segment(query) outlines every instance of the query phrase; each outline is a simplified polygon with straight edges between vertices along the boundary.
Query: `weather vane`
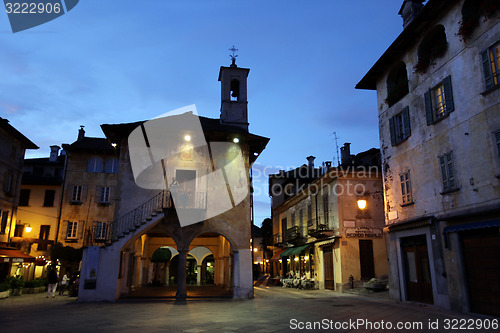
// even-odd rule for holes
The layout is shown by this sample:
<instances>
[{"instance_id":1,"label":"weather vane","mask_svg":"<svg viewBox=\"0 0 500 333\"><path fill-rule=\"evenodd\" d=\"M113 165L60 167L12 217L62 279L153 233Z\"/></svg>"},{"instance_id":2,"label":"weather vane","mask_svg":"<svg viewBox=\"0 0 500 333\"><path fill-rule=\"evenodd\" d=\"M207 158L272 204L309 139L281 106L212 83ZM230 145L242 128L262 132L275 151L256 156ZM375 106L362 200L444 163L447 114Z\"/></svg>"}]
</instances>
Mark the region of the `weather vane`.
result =
<instances>
[{"instance_id":1,"label":"weather vane","mask_svg":"<svg viewBox=\"0 0 500 333\"><path fill-rule=\"evenodd\" d=\"M237 56L239 55L235 54L235 52L239 50L238 49L237 50L233 44L232 48L229 49L229 51L232 51L232 55L231 53L230 55L232 62L231 67L236 67L235 61Z\"/></svg>"}]
</instances>

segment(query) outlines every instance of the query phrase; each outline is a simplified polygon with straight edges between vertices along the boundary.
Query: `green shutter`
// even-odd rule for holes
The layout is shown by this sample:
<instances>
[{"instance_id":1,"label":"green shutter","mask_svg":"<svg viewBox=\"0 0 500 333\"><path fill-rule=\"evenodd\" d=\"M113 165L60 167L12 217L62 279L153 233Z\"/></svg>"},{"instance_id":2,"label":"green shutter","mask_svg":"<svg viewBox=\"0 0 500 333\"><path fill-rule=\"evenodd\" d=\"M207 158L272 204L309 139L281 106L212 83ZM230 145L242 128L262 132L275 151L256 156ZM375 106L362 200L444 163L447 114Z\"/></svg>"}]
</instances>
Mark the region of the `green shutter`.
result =
<instances>
[{"instance_id":1,"label":"green shutter","mask_svg":"<svg viewBox=\"0 0 500 333\"><path fill-rule=\"evenodd\" d=\"M485 86L486 90L490 89L494 87L493 74L492 76L491 65L489 55L489 49L487 49L482 52L481 51L482 64L485 82Z\"/></svg>"},{"instance_id":2,"label":"green shutter","mask_svg":"<svg viewBox=\"0 0 500 333\"><path fill-rule=\"evenodd\" d=\"M391 140L391 144L392 146L396 145L396 141L395 124L394 117L391 117L389 120L390 134Z\"/></svg>"},{"instance_id":3,"label":"green shutter","mask_svg":"<svg viewBox=\"0 0 500 333\"><path fill-rule=\"evenodd\" d=\"M448 113L454 111L454 105L452 89L451 80L451 76L447 76L443 81L445 99L446 113Z\"/></svg>"},{"instance_id":4,"label":"green shutter","mask_svg":"<svg viewBox=\"0 0 500 333\"><path fill-rule=\"evenodd\" d=\"M403 109L402 113L403 129L403 139L404 139L408 138L411 134L410 119L409 110L409 106L407 106Z\"/></svg>"},{"instance_id":5,"label":"green shutter","mask_svg":"<svg viewBox=\"0 0 500 333\"><path fill-rule=\"evenodd\" d=\"M445 155L441 155L443 156L439 156L440 167L441 171L443 186L443 192L449 191L448 190L448 180L446 166Z\"/></svg>"},{"instance_id":6,"label":"green shutter","mask_svg":"<svg viewBox=\"0 0 500 333\"><path fill-rule=\"evenodd\" d=\"M424 95L425 104L426 116L427 125L429 125L433 123L434 121L432 105L431 90L428 90Z\"/></svg>"}]
</instances>

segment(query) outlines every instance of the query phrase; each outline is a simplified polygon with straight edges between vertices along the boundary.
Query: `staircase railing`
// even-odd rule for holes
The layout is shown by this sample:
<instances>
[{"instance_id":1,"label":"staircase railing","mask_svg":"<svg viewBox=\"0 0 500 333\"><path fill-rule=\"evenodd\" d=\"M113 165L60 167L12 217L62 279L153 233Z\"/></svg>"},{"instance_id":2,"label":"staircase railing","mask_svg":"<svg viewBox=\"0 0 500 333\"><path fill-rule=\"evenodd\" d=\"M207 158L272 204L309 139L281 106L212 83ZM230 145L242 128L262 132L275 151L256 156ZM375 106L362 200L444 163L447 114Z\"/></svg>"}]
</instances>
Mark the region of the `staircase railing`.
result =
<instances>
[{"instance_id":1,"label":"staircase railing","mask_svg":"<svg viewBox=\"0 0 500 333\"><path fill-rule=\"evenodd\" d=\"M84 241L85 246L101 245L108 244L139 228L146 223L163 210L163 208L168 208L172 207L172 203L171 196L169 191L163 190L150 199L138 207L126 214L109 223L104 227L92 226L86 230Z\"/></svg>"}]
</instances>

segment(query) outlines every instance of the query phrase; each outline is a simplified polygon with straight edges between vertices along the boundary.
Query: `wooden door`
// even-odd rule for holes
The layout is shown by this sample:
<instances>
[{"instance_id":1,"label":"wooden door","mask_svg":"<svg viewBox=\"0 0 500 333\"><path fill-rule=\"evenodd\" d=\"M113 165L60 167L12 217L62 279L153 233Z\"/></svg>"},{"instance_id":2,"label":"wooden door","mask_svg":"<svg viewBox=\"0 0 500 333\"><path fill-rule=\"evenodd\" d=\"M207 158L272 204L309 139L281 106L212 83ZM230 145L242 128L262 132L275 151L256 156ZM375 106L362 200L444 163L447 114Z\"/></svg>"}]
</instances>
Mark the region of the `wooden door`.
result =
<instances>
[{"instance_id":1,"label":"wooden door","mask_svg":"<svg viewBox=\"0 0 500 333\"><path fill-rule=\"evenodd\" d=\"M462 235L463 253L469 294L470 310L477 313L496 316L500 316L500 236L498 230L480 230L476 231L472 230L468 231Z\"/></svg>"},{"instance_id":2,"label":"wooden door","mask_svg":"<svg viewBox=\"0 0 500 333\"><path fill-rule=\"evenodd\" d=\"M38 251L46 251L47 249L47 242L49 238L50 230L50 225L41 225L40 228L39 240L38 245Z\"/></svg>"},{"instance_id":3,"label":"wooden door","mask_svg":"<svg viewBox=\"0 0 500 333\"><path fill-rule=\"evenodd\" d=\"M364 279L368 280L375 277L374 261L373 252L373 240L359 240L360 267L361 275L361 279Z\"/></svg>"},{"instance_id":4,"label":"wooden door","mask_svg":"<svg viewBox=\"0 0 500 333\"><path fill-rule=\"evenodd\" d=\"M428 254L426 238L423 236L409 237L402 242L405 270L405 276L407 300L412 301L426 303L433 303L432 285L430 271L430 264Z\"/></svg>"},{"instance_id":5,"label":"wooden door","mask_svg":"<svg viewBox=\"0 0 500 333\"><path fill-rule=\"evenodd\" d=\"M323 255L324 269L325 289L328 289L335 290L333 260L332 246L328 246L323 248Z\"/></svg>"}]
</instances>

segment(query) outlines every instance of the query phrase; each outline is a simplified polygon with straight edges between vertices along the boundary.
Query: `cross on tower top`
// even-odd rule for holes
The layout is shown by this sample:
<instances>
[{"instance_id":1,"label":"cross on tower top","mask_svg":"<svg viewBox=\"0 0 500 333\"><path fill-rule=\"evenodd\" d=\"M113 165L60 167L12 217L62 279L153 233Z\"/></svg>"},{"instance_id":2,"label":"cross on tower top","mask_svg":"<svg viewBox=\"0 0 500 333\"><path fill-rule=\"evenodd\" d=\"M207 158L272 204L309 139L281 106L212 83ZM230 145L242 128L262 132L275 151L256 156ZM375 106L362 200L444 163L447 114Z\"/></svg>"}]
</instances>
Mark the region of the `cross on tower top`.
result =
<instances>
[{"instance_id":1,"label":"cross on tower top","mask_svg":"<svg viewBox=\"0 0 500 333\"><path fill-rule=\"evenodd\" d=\"M232 51L232 54L230 54L230 57L232 61L231 67L237 67L235 63L236 58L238 55L234 53L239 50L238 49L237 50L233 44L232 48L229 49L229 51Z\"/></svg>"}]
</instances>

